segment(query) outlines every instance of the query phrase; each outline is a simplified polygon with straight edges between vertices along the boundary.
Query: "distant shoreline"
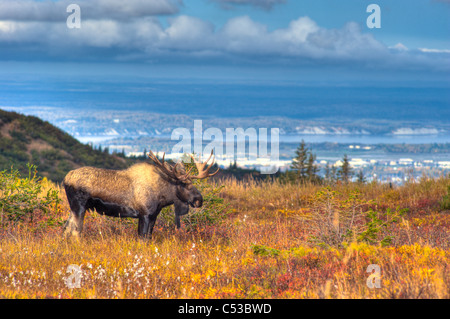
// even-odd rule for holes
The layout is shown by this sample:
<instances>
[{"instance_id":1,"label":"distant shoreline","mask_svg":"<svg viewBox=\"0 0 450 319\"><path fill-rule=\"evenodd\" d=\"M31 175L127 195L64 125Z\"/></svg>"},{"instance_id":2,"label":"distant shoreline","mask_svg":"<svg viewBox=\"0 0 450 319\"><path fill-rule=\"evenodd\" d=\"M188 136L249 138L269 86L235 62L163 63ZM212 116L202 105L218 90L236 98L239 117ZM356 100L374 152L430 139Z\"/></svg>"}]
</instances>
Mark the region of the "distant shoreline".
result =
<instances>
[{"instance_id":1,"label":"distant shoreline","mask_svg":"<svg viewBox=\"0 0 450 319\"><path fill-rule=\"evenodd\" d=\"M170 138L173 130L178 127L183 127L192 131L194 119L203 119L203 128L216 127L224 131L227 127L234 128L241 127L245 129L250 127L257 128L280 128L280 143L299 143L302 139L310 143L318 143L329 142L333 143L392 144L405 143L409 144L450 143L450 121L437 122L409 121L401 121L369 119L350 120L330 119L302 120L276 116L268 116L233 118L222 118L218 116L197 116L186 114L168 114L140 111L95 110L81 111L77 109L61 107L53 107L27 106L23 107L1 106L2 109L36 116L45 120L67 132L84 143L92 142L99 143L116 138L138 138L142 137L161 138Z\"/></svg>"},{"instance_id":2,"label":"distant shoreline","mask_svg":"<svg viewBox=\"0 0 450 319\"><path fill-rule=\"evenodd\" d=\"M383 135L379 136L365 135L322 135L300 135L280 134L280 143L291 144L299 143L303 140L308 143L316 144L321 143L329 143L348 144L365 145L388 144L443 144L450 143L450 135L409 135L391 136ZM83 136L73 136L82 143L91 143L95 144L107 142L116 139L129 139L131 140L146 136L157 139L170 139L170 135L151 135L132 136L108 135L87 135Z\"/></svg>"}]
</instances>

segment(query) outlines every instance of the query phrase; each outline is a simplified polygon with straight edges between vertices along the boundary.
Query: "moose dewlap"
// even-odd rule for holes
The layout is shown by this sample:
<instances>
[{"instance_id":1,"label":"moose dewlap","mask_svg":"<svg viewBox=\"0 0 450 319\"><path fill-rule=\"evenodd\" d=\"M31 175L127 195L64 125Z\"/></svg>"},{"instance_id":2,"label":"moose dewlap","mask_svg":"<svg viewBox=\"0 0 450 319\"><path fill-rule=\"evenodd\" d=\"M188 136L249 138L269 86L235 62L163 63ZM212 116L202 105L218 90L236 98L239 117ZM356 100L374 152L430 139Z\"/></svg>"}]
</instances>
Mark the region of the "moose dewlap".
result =
<instances>
[{"instance_id":1,"label":"moose dewlap","mask_svg":"<svg viewBox=\"0 0 450 319\"><path fill-rule=\"evenodd\" d=\"M206 165L213 155L213 151L205 162L199 163L191 156L198 170L198 175L193 177L180 162L172 165L164 161L164 154L161 162L150 150L149 156L155 164L143 163L136 164L124 170L112 170L90 167L83 167L70 171L64 179L63 183L71 211L70 216L65 226L64 235L79 237L82 231L85 211L94 209L99 213L109 216L138 218L138 235L151 237L152 232L156 219L162 208L173 204L175 209L175 216L177 227L180 228L180 216L187 214L190 206L195 207L201 207L203 203L202 194L192 185L192 180L207 178L216 174L219 170L210 175L209 171L214 164L214 158L210 166Z\"/></svg>"}]
</instances>

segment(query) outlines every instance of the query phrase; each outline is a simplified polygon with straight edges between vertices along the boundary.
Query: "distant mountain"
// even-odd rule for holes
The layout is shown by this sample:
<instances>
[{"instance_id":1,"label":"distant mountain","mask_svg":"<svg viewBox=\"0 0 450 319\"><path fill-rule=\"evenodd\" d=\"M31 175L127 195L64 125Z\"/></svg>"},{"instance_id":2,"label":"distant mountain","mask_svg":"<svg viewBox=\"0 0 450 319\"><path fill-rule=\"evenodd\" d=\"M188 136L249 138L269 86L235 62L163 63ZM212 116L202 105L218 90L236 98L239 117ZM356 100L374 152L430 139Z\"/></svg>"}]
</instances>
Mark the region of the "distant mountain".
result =
<instances>
[{"instance_id":1,"label":"distant mountain","mask_svg":"<svg viewBox=\"0 0 450 319\"><path fill-rule=\"evenodd\" d=\"M62 181L67 172L78 167L85 166L94 166L112 169L122 169L127 167L131 164L133 160L122 156L109 154L107 148L103 151L94 149L90 146L81 143L67 133L49 123L34 116L27 116L12 112L0 110L0 170L10 169L13 166L23 173L27 172L26 164L31 163L37 165L39 174L57 182Z\"/></svg>"}]
</instances>

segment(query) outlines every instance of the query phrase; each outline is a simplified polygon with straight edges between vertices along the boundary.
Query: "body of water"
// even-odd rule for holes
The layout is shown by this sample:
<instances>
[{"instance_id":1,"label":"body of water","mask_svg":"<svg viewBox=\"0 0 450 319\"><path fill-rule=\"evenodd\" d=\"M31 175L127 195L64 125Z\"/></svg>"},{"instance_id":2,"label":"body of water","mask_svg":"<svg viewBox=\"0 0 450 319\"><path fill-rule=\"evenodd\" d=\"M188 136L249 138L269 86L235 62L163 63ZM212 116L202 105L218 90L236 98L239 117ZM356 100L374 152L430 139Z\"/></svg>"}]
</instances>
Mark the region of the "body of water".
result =
<instances>
[{"instance_id":1,"label":"body of water","mask_svg":"<svg viewBox=\"0 0 450 319\"><path fill-rule=\"evenodd\" d=\"M73 108L80 110L119 110L142 111L170 114L185 114L191 116L238 117L277 116L306 120L316 120L320 119L335 120L367 119L397 121L448 122L450 118L450 91L448 87L412 87L307 86L289 83L283 84L223 83L194 83L187 81L128 80L100 79L53 78L49 77L38 80L24 79L0 79L0 105L11 106L47 106Z\"/></svg>"}]
</instances>

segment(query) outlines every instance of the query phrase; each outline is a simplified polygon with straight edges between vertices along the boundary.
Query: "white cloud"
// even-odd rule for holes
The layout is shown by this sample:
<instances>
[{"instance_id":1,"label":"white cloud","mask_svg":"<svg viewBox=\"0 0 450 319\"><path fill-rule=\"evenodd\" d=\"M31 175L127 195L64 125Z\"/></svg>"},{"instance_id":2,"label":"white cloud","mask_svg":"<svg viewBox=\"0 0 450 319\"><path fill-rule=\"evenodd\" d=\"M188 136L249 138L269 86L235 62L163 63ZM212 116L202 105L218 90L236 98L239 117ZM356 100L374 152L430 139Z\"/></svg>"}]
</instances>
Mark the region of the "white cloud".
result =
<instances>
[{"instance_id":1,"label":"white cloud","mask_svg":"<svg viewBox=\"0 0 450 319\"><path fill-rule=\"evenodd\" d=\"M450 53L450 50L448 49L437 49L423 48L419 48L419 51L427 53Z\"/></svg>"},{"instance_id":2,"label":"white cloud","mask_svg":"<svg viewBox=\"0 0 450 319\"><path fill-rule=\"evenodd\" d=\"M26 21L54 21L63 19L66 14L66 7L70 4L68 1L54 2L48 1L38 2L30 0L14 1L0 0L0 19L3 20Z\"/></svg>"},{"instance_id":3,"label":"white cloud","mask_svg":"<svg viewBox=\"0 0 450 319\"><path fill-rule=\"evenodd\" d=\"M397 44L391 47L388 48L391 49L399 51L408 51L409 49L405 45L401 43L397 43Z\"/></svg>"},{"instance_id":4,"label":"white cloud","mask_svg":"<svg viewBox=\"0 0 450 319\"><path fill-rule=\"evenodd\" d=\"M76 43L80 45L84 45L94 47L103 47L122 46L126 45L127 39L123 33L122 26L117 21L111 20L88 20L83 23L83 27L79 30L80 32L73 33L73 36L67 38L67 44L72 46Z\"/></svg>"},{"instance_id":5,"label":"white cloud","mask_svg":"<svg viewBox=\"0 0 450 319\"><path fill-rule=\"evenodd\" d=\"M293 43L304 43L309 35L316 32L320 30L318 26L313 20L308 17L301 17L296 20L290 22L288 29L282 29L274 31L274 36L282 40L287 41Z\"/></svg>"},{"instance_id":6,"label":"white cloud","mask_svg":"<svg viewBox=\"0 0 450 319\"><path fill-rule=\"evenodd\" d=\"M48 28L46 24L37 22L7 21L0 21L0 45L3 50L11 43L18 44L23 44L27 45L33 42L45 42L45 38L48 36L42 37L48 32Z\"/></svg>"},{"instance_id":7,"label":"white cloud","mask_svg":"<svg viewBox=\"0 0 450 319\"><path fill-rule=\"evenodd\" d=\"M246 39L251 38L256 39L254 38L265 36L267 33L267 28L263 25L252 20L247 16L243 16L237 17L231 19L226 23L221 31L222 34L229 38L234 39L238 38L248 40Z\"/></svg>"},{"instance_id":8,"label":"white cloud","mask_svg":"<svg viewBox=\"0 0 450 319\"><path fill-rule=\"evenodd\" d=\"M219 38L218 43L221 51L242 54L264 54L267 50L267 27L250 19L248 16L243 16L230 19L216 35L217 38Z\"/></svg>"},{"instance_id":9,"label":"white cloud","mask_svg":"<svg viewBox=\"0 0 450 319\"><path fill-rule=\"evenodd\" d=\"M218 34L221 39L221 50L238 54L269 55L284 57L334 60L338 59L363 60L369 57L375 57L386 50L385 46L378 42L369 34L363 34L356 23L349 23L341 29L328 29L322 28L314 21L308 17L302 17L290 22L288 28L280 29L269 32L266 26L253 21L248 16L230 19Z\"/></svg>"},{"instance_id":10,"label":"white cloud","mask_svg":"<svg viewBox=\"0 0 450 319\"><path fill-rule=\"evenodd\" d=\"M214 46L212 42L214 39L214 26L210 23L197 18L184 15L169 19L170 26L164 31L165 36L159 44L163 47L171 49L202 50Z\"/></svg>"},{"instance_id":11,"label":"white cloud","mask_svg":"<svg viewBox=\"0 0 450 319\"><path fill-rule=\"evenodd\" d=\"M377 59L378 55L386 53L386 47L375 39L371 34L361 32L359 25L353 22L349 22L341 29L327 29L321 28L307 37L309 46L316 50L320 53L329 58L346 59L354 60Z\"/></svg>"}]
</instances>

